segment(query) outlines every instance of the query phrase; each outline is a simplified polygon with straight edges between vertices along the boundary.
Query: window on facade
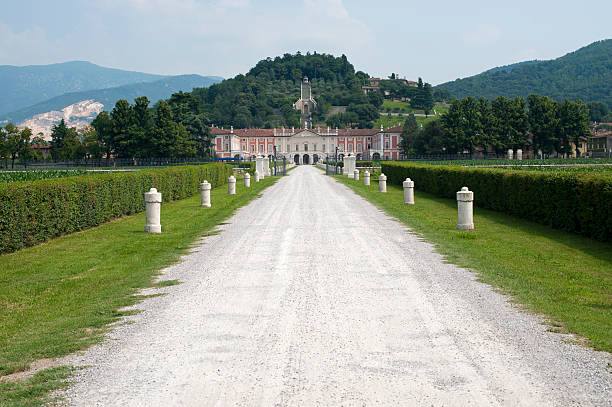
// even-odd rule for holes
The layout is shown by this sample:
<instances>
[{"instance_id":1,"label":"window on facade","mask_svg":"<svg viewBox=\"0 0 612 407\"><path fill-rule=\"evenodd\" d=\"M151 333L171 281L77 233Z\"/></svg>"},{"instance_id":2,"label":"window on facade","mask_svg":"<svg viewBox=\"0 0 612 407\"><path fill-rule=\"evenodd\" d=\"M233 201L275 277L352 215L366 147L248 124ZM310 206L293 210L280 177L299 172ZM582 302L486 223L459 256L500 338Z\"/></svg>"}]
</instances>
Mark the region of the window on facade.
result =
<instances>
[{"instance_id":1,"label":"window on facade","mask_svg":"<svg viewBox=\"0 0 612 407\"><path fill-rule=\"evenodd\" d=\"M372 149L371 148L371 144L369 142L367 145L368 150Z\"/></svg>"},{"instance_id":2,"label":"window on facade","mask_svg":"<svg viewBox=\"0 0 612 407\"><path fill-rule=\"evenodd\" d=\"M385 141L385 149L389 149L389 142L387 141Z\"/></svg>"},{"instance_id":3,"label":"window on facade","mask_svg":"<svg viewBox=\"0 0 612 407\"><path fill-rule=\"evenodd\" d=\"M304 151L308 151L308 145L306 142L304 145Z\"/></svg>"},{"instance_id":4,"label":"window on facade","mask_svg":"<svg viewBox=\"0 0 612 407\"><path fill-rule=\"evenodd\" d=\"M226 143L224 146L224 151L228 151L229 149L229 145Z\"/></svg>"},{"instance_id":5,"label":"window on facade","mask_svg":"<svg viewBox=\"0 0 612 407\"><path fill-rule=\"evenodd\" d=\"M317 146L318 145L314 144L313 149L313 151L317 151Z\"/></svg>"},{"instance_id":6,"label":"window on facade","mask_svg":"<svg viewBox=\"0 0 612 407\"><path fill-rule=\"evenodd\" d=\"M297 143L295 146L295 150L296 152L299 151L299 146Z\"/></svg>"},{"instance_id":7,"label":"window on facade","mask_svg":"<svg viewBox=\"0 0 612 407\"><path fill-rule=\"evenodd\" d=\"M251 145L251 152L254 153L255 151L255 146L253 145Z\"/></svg>"},{"instance_id":8,"label":"window on facade","mask_svg":"<svg viewBox=\"0 0 612 407\"><path fill-rule=\"evenodd\" d=\"M360 143L357 147L357 152L362 152L362 147Z\"/></svg>"},{"instance_id":9,"label":"window on facade","mask_svg":"<svg viewBox=\"0 0 612 407\"><path fill-rule=\"evenodd\" d=\"M264 152L264 147L265 146L261 145L259 147L259 152L262 153Z\"/></svg>"},{"instance_id":10,"label":"window on facade","mask_svg":"<svg viewBox=\"0 0 612 407\"><path fill-rule=\"evenodd\" d=\"M326 148L324 143L322 146L322 151L325 152L326 151L325 148Z\"/></svg>"}]
</instances>

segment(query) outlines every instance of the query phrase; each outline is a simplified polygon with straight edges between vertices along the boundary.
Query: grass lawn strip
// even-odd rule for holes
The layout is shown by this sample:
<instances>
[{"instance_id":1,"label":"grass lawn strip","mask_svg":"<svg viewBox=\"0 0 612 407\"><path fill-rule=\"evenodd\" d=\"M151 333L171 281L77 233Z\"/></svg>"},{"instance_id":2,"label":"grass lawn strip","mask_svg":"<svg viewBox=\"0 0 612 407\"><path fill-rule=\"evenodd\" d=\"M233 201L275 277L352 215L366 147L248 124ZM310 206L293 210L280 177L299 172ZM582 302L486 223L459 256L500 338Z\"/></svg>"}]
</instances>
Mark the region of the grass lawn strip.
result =
<instances>
[{"instance_id":1,"label":"grass lawn strip","mask_svg":"<svg viewBox=\"0 0 612 407\"><path fill-rule=\"evenodd\" d=\"M415 191L415 206L403 205L403 190L400 186L387 185L388 194L379 194L376 178L372 177L372 186L365 187L362 180L357 182L344 176L335 176L338 180L389 214L407 225L415 232L434 244L450 263L478 272L480 280L497 287L534 312L548 316L552 331L570 332L587 339L588 344L598 350L612 351L612 244L608 244L550 228L493 211L475 208L474 213L475 231L456 231L457 217L456 200L438 198L426 193Z\"/></svg>"},{"instance_id":2,"label":"grass lawn strip","mask_svg":"<svg viewBox=\"0 0 612 407\"><path fill-rule=\"evenodd\" d=\"M244 188L242 180L236 182L237 195L227 195L227 184L214 189L211 194L212 208L200 208L200 195L162 205L161 216L162 234L144 234L145 213L122 218L91 229L58 238L41 245L0 256L0 376L26 370L31 362L38 359L59 357L84 348L100 340L108 325L129 313L117 311L140 300L135 294L143 288L155 286L154 279L160 270L178 261L197 239L211 232L215 226L231 216L235 210L260 195L262 190L276 182L277 177L267 177L258 183L252 181L250 189ZM6 392L14 388L2 383L0 387L0 404L8 401ZM176 282L163 282L161 286Z\"/></svg>"}]
</instances>

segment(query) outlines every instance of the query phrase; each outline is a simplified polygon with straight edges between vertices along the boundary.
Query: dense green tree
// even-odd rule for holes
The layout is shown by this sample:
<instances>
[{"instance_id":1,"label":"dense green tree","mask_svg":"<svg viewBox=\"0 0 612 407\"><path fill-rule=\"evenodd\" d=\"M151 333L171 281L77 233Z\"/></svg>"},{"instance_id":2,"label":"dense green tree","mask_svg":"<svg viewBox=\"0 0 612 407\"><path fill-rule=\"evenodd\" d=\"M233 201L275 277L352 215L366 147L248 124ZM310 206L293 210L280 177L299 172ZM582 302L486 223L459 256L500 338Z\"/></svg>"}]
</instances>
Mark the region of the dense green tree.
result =
<instances>
[{"instance_id":1,"label":"dense green tree","mask_svg":"<svg viewBox=\"0 0 612 407\"><path fill-rule=\"evenodd\" d=\"M359 128L370 128L373 126L373 122L379 118L379 113L376 107L370 104L352 104L347 107L347 113L351 112L356 114L358 118L358 124Z\"/></svg>"},{"instance_id":2,"label":"dense green tree","mask_svg":"<svg viewBox=\"0 0 612 407\"><path fill-rule=\"evenodd\" d=\"M64 120L62 119L59 124L52 126L51 138L50 147L50 153L54 160L63 160L69 158L66 153L65 143L69 136L69 132Z\"/></svg>"},{"instance_id":3,"label":"dense green tree","mask_svg":"<svg viewBox=\"0 0 612 407\"><path fill-rule=\"evenodd\" d=\"M399 146L404 156L415 154L415 143L417 134L419 127L414 114L410 114L407 118L404 124L400 142Z\"/></svg>"},{"instance_id":4,"label":"dense green tree","mask_svg":"<svg viewBox=\"0 0 612 407\"><path fill-rule=\"evenodd\" d=\"M433 95L432 87L429 83L425 83L423 86L422 91L423 96L422 97L422 107L426 116L430 114L432 110L435 105Z\"/></svg>"},{"instance_id":5,"label":"dense green tree","mask_svg":"<svg viewBox=\"0 0 612 407\"><path fill-rule=\"evenodd\" d=\"M557 143L557 132L558 128L557 109L557 105L555 101L545 96L540 98L538 95L529 95L528 100L529 111L528 115L530 130L533 135L533 143L535 151L541 150L544 154L548 155L552 154Z\"/></svg>"},{"instance_id":6,"label":"dense green tree","mask_svg":"<svg viewBox=\"0 0 612 407\"><path fill-rule=\"evenodd\" d=\"M585 141L590 134L588 126L588 107L579 100L574 102L566 99L557 105L558 135L555 146L556 151L564 155L571 155L573 152L570 143L572 143L576 146L580 143Z\"/></svg>"},{"instance_id":7,"label":"dense green tree","mask_svg":"<svg viewBox=\"0 0 612 407\"><path fill-rule=\"evenodd\" d=\"M132 127L134 120L134 115L133 108L127 100L121 98L115 105L110 115L112 126L114 149L118 157L125 158L129 158L133 157L137 151L138 141L133 138Z\"/></svg>"},{"instance_id":8,"label":"dense green tree","mask_svg":"<svg viewBox=\"0 0 612 407\"><path fill-rule=\"evenodd\" d=\"M111 155L114 151L115 147L113 125L110 116L107 111L101 111L92 122L92 127L95 129L98 141L102 145L104 149L107 160L109 160Z\"/></svg>"}]
</instances>

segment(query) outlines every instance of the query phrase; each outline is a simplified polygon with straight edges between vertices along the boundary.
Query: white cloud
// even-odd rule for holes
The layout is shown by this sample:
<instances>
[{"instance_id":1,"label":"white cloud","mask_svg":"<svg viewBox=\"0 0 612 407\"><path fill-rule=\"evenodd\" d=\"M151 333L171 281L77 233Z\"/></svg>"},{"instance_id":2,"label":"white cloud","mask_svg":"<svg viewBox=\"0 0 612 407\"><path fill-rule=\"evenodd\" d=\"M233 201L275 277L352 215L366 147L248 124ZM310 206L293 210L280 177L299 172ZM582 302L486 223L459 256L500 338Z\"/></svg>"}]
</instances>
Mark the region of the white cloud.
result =
<instances>
[{"instance_id":1,"label":"white cloud","mask_svg":"<svg viewBox=\"0 0 612 407\"><path fill-rule=\"evenodd\" d=\"M465 34L463 38L466 45L475 46L482 46L489 45L500 40L502 37L502 30L497 26L489 24L479 24L470 31Z\"/></svg>"}]
</instances>

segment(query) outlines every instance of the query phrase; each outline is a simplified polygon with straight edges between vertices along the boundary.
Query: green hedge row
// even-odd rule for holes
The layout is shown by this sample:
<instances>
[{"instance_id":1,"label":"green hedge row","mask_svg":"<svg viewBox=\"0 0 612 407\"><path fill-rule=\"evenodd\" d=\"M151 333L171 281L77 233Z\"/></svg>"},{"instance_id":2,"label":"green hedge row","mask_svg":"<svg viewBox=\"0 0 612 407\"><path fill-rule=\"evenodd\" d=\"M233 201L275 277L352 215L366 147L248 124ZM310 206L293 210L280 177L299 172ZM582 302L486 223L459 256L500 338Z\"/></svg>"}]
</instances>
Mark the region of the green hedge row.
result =
<instances>
[{"instance_id":1,"label":"green hedge row","mask_svg":"<svg viewBox=\"0 0 612 407\"><path fill-rule=\"evenodd\" d=\"M213 187L224 184L232 173L232 166L224 164L208 164L210 165L186 166L142 171L88 175L57 179L26 182L4 183L0 184L0 254L15 251L24 247L36 245L56 236L70 233L101 224L111 219L140 212L145 209L144 193L154 186L160 191L164 202L185 198L198 193L200 183L205 179L209 181Z\"/></svg>"},{"instance_id":2,"label":"green hedge row","mask_svg":"<svg viewBox=\"0 0 612 407\"><path fill-rule=\"evenodd\" d=\"M474 206L495 210L550 226L555 228L577 233L602 241L612 241L612 178L604 175L555 172L544 172L460 167L447 165L443 166L392 162L382 164L382 171L388 178L389 183L400 184L407 178L411 178L415 183L415 188L442 197L456 199L456 192L465 185L474 192Z\"/></svg>"}]
</instances>

